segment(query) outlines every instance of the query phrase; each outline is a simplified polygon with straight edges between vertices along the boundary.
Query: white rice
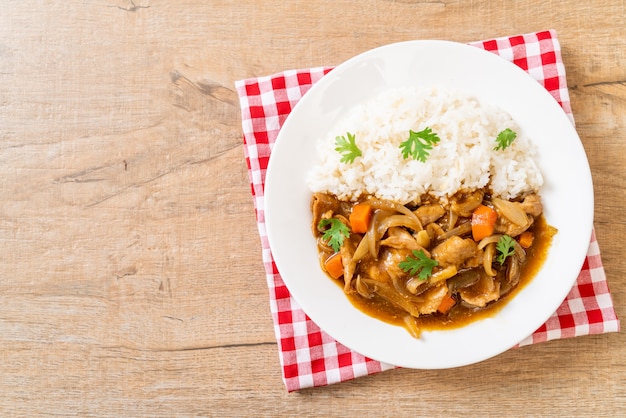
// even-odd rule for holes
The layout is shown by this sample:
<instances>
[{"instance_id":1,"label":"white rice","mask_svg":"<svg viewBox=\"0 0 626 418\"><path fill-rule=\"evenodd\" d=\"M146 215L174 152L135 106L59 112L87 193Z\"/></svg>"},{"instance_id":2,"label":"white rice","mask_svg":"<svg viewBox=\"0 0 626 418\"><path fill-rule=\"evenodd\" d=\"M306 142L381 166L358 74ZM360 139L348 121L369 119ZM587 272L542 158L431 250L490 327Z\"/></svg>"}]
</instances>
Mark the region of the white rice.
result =
<instances>
[{"instance_id":1,"label":"white rice","mask_svg":"<svg viewBox=\"0 0 626 418\"><path fill-rule=\"evenodd\" d=\"M312 192L332 193L342 200L356 200L360 197L368 195L403 203L418 202L423 195L430 194L443 200L462 190L474 190L488 186L494 196L510 200L528 192L537 192L543 183L543 178L534 159L536 152L533 145L507 113L467 95L439 87L411 87L387 92L356 107L334 125L326 137L320 138L318 145L319 162L309 174L307 181ZM420 131L428 127L441 138L433 148L425 163L410 158L404 160L399 144L409 138L409 130ZM354 133L356 143L363 154L352 163L340 163L341 154L335 150L335 137ZM498 133L508 127L518 135L511 145L504 150L494 150Z\"/></svg>"}]
</instances>

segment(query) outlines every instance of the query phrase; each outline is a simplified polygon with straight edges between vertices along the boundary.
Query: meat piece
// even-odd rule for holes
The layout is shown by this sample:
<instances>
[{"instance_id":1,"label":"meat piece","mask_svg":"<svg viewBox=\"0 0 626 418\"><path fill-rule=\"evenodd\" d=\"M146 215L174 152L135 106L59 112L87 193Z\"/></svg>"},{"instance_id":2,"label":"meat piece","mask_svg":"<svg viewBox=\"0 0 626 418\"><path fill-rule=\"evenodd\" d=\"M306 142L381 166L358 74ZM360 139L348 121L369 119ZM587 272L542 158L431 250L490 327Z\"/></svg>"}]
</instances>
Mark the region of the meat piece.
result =
<instances>
[{"instance_id":1,"label":"meat piece","mask_svg":"<svg viewBox=\"0 0 626 418\"><path fill-rule=\"evenodd\" d=\"M517 236L529 228L532 224L534 218L526 213L523 208L522 203L514 201L509 201L493 197L492 202L498 213L498 218L495 227L495 232L498 233L506 234L512 237Z\"/></svg>"},{"instance_id":2,"label":"meat piece","mask_svg":"<svg viewBox=\"0 0 626 418\"><path fill-rule=\"evenodd\" d=\"M405 272L397 265L406 260L407 256L411 255L411 251L406 249L397 249L386 247L381 249L381 251L377 260L371 259L367 259L360 262L358 269L359 269L359 273L368 278L377 282L392 284L392 279L390 274L403 278L409 275Z\"/></svg>"},{"instance_id":3,"label":"meat piece","mask_svg":"<svg viewBox=\"0 0 626 418\"><path fill-rule=\"evenodd\" d=\"M417 208L414 212L420 221L422 225L427 225L440 219L445 213L445 209L441 205L437 204L430 205L424 205Z\"/></svg>"},{"instance_id":4,"label":"meat piece","mask_svg":"<svg viewBox=\"0 0 626 418\"><path fill-rule=\"evenodd\" d=\"M406 258L412 254L411 250L407 249L403 249L385 248L381 253L379 257L379 264L378 268L383 271L388 272L398 277L404 277L408 275L408 273L402 270L398 265L402 262L406 260ZM388 279L390 281L389 275L387 273Z\"/></svg>"},{"instance_id":5,"label":"meat piece","mask_svg":"<svg viewBox=\"0 0 626 418\"><path fill-rule=\"evenodd\" d=\"M418 305L418 309L421 315L434 313L437 309L440 306L441 302L448 292L448 288L445 282L439 286L433 287L420 294L420 297L424 299L424 301Z\"/></svg>"},{"instance_id":6,"label":"meat piece","mask_svg":"<svg viewBox=\"0 0 626 418\"><path fill-rule=\"evenodd\" d=\"M360 272L364 273L364 277L369 278L377 282L387 283L391 283L391 278L381 265L381 263L375 262L365 262L360 268Z\"/></svg>"},{"instance_id":7,"label":"meat piece","mask_svg":"<svg viewBox=\"0 0 626 418\"><path fill-rule=\"evenodd\" d=\"M467 193L458 194L452 199L451 210L461 217L469 217L472 213L482 202L484 195L483 190L475 190L475 191Z\"/></svg>"},{"instance_id":8,"label":"meat piece","mask_svg":"<svg viewBox=\"0 0 626 418\"><path fill-rule=\"evenodd\" d=\"M311 200L311 211L313 216L312 221L312 227L314 236L318 235L317 225L322 218L330 218L334 216L340 216L347 219L350 214L353 204L349 202L344 202L337 199L334 195L322 193L315 193Z\"/></svg>"},{"instance_id":9,"label":"meat piece","mask_svg":"<svg viewBox=\"0 0 626 418\"><path fill-rule=\"evenodd\" d=\"M485 307L488 303L499 299L500 295L500 282L490 277L483 273L477 283L466 288L459 289L459 294L464 302L474 307L480 308Z\"/></svg>"},{"instance_id":10,"label":"meat piece","mask_svg":"<svg viewBox=\"0 0 626 418\"><path fill-rule=\"evenodd\" d=\"M356 249L356 244L350 239L345 239L343 244L340 249L340 254L344 268L344 290L348 293L351 289L351 284L354 273L356 268L356 264L353 260L354 253Z\"/></svg>"},{"instance_id":11,"label":"meat piece","mask_svg":"<svg viewBox=\"0 0 626 418\"><path fill-rule=\"evenodd\" d=\"M431 240L436 240L440 236L444 234L445 232L441 226L439 224L435 223L431 223L427 225L426 226L425 230L426 230Z\"/></svg>"},{"instance_id":12,"label":"meat piece","mask_svg":"<svg viewBox=\"0 0 626 418\"><path fill-rule=\"evenodd\" d=\"M381 246L385 246L397 249L401 249L418 250L423 249L418 244L414 237L410 233L404 229L399 227L390 227L387 232L387 238L383 239L380 243Z\"/></svg>"},{"instance_id":13,"label":"meat piece","mask_svg":"<svg viewBox=\"0 0 626 418\"><path fill-rule=\"evenodd\" d=\"M499 216L495 226L494 233L504 234L508 235L512 237L516 237L529 228L533 224L533 219L529 217L529 222L525 225L517 225L509 221L505 217Z\"/></svg>"},{"instance_id":14,"label":"meat piece","mask_svg":"<svg viewBox=\"0 0 626 418\"><path fill-rule=\"evenodd\" d=\"M543 208L540 196L536 194L532 194L527 196L526 196L521 204L523 210L528 214L534 217L540 216L543 211Z\"/></svg>"},{"instance_id":15,"label":"meat piece","mask_svg":"<svg viewBox=\"0 0 626 418\"><path fill-rule=\"evenodd\" d=\"M458 236L452 236L435 247L431 253L431 257L437 261L441 267L455 266L458 270L463 266L465 262L480 255L477 244L475 241L469 238L465 239L461 238Z\"/></svg>"},{"instance_id":16,"label":"meat piece","mask_svg":"<svg viewBox=\"0 0 626 418\"><path fill-rule=\"evenodd\" d=\"M311 209L313 217L312 222L312 228L315 236L319 235L318 234L317 225L324 214L330 211L332 217L332 213L337 211L340 205L340 203L334 196L322 193L315 193L312 198L311 203Z\"/></svg>"}]
</instances>

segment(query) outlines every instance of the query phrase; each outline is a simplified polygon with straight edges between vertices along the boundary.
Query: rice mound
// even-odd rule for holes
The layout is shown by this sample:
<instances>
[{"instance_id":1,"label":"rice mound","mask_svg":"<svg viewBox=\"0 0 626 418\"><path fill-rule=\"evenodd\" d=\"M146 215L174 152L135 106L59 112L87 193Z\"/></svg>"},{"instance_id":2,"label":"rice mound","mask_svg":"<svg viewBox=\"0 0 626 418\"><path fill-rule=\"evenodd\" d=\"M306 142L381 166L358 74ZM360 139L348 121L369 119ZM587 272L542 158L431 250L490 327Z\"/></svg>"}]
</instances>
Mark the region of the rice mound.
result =
<instances>
[{"instance_id":1,"label":"rice mound","mask_svg":"<svg viewBox=\"0 0 626 418\"><path fill-rule=\"evenodd\" d=\"M534 159L536 152L531 142L525 137L509 114L499 108L480 102L474 97L439 87L413 87L388 91L355 107L332 127L328 135L319 140L317 146L319 163L313 167L307 178L308 187L314 192L332 193L340 199L352 201L367 195L402 203L419 202L422 195L429 194L444 200L462 190L474 190L488 186L493 196L512 199L530 192L537 192L543 183L543 177ZM420 131L429 126L441 139L433 148L425 163L410 158L404 159L399 145L408 138L409 130ZM355 142L363 154L349 164L341 162L341 154L335 150L335 138L349 132L355 135ZM508 127L518 135L511 145L503 150L494 151L497 134Z\"/></svg>"}]
</instances>

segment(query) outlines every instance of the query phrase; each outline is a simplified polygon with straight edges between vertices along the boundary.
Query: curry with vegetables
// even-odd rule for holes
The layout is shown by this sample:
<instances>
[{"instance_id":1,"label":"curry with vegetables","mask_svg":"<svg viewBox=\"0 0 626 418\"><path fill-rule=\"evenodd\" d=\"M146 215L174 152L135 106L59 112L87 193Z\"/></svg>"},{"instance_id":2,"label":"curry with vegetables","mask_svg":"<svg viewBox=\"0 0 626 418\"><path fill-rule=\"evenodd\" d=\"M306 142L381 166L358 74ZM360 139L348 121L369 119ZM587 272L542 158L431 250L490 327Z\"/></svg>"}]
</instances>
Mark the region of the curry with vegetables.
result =
<instances>
[{"instance_id":1,"label":"curry with vegetables","mask_svg":"<svg viewBox=\"0 0 626 418\"><path fill-rule=\"evenodd\" d=\"M548 226L542 215L543 208L539 194L529 194L520 199L509 201L489 195L488 189L459 192L444 202L427 196L418 203L405 205L372 197L353 202L341 201L331 194L317 193L312 197L313 233L317 240L321 267L334 280L340 283L349 300L365 313L390 323L403 325L416 339L422 330L457 327L495 312L535 275L544 259L556 229Z\"/></svg>"}]
</instances>

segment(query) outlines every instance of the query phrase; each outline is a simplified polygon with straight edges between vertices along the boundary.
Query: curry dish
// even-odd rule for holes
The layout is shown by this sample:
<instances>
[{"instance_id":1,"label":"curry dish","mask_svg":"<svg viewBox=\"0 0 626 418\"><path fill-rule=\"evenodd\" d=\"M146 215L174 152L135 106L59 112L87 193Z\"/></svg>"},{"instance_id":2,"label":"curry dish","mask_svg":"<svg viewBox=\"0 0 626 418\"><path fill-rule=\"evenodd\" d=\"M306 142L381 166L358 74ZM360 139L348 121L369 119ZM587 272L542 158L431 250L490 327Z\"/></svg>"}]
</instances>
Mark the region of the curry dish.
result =
<instances>
[{"instance_id":1,"label":"curry dish","mask_svg":"<svg viewBox=\"0 0 626 418\"><path fill-rule=\"evenodd\" d=\"M428 197L413 205L404 205L371 197L354 202L341 201L331 194L317 193L313 195L311 206L313 217L312 229L318 244L321 268L340 285L353 305L367 314L386 322L402 326L417 338L422 330L454 328L495 313L536 274L544 260L556 230L545 222L541 200L538 194L529 194L517 200L511 201L491 197L486 189L458 193L444 202Z\"/></svg>"}]
</instances>

